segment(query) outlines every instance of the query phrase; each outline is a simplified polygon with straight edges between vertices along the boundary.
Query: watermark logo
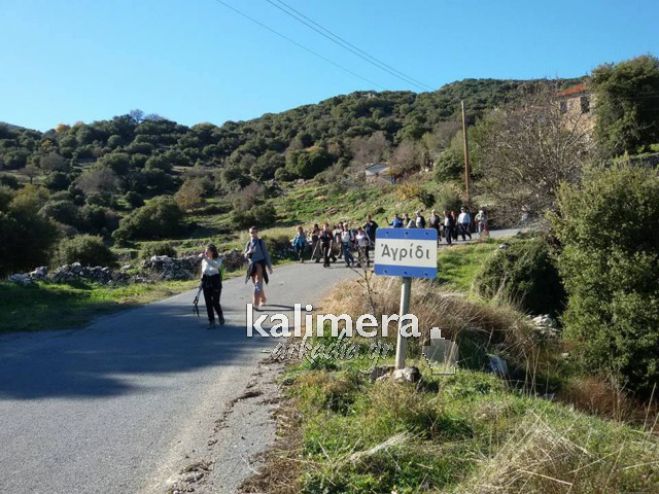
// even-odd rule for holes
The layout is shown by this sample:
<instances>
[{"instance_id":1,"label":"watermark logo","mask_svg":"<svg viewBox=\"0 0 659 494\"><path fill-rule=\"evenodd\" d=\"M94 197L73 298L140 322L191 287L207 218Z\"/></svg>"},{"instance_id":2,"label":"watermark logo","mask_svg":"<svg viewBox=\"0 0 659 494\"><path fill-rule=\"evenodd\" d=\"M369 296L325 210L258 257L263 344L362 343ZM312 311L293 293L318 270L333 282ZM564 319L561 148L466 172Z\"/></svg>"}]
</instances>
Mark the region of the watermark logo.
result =
<instances>
[{"instance_id":1,"label":"watermark logo","mask_svg":"<svg viewBox=\"0 0 659 494\"><path fill-rule=\"evenodd\" d=\"M288 337L308 337L315 336L321 338L327 336L338 338L360 336L364 338L388 337L390 323L396 323L400 330L401 335L407 338L420 336L418 318L413 314L402 314L382 315L379 322L373 314L364 314L358 317L354 323L351 316L347 314L336 315L330 314L312 314L313 305L305 305L303 312L301 304L294 304L293 321L284 313L264 314L255 317L253 304L246 304L246 328L248 337L258 336L275 338ZM329 335L325 330L329 324Z\"/></svg>"}]
</instances>

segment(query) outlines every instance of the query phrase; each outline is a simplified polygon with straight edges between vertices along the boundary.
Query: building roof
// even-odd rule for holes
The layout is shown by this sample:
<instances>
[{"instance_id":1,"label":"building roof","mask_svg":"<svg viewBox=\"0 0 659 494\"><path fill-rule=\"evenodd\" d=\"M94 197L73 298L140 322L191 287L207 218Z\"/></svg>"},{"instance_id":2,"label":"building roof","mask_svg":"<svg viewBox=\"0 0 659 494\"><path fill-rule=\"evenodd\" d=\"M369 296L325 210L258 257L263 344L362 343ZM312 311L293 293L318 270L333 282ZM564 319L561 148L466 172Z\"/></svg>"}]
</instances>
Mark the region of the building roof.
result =
<instances>
[{"instance_id":1,"label":"building roof","mask_svg":"<svg viewBox=\"0 0 659 494\"><path fill-rule=\"evenodd\" d=\"M558 92L557 96L562 97L567 97L574 96L588 92L588 89L585 83L580 83L569 87L559 92Z\"/></svg>"}]
</instances>

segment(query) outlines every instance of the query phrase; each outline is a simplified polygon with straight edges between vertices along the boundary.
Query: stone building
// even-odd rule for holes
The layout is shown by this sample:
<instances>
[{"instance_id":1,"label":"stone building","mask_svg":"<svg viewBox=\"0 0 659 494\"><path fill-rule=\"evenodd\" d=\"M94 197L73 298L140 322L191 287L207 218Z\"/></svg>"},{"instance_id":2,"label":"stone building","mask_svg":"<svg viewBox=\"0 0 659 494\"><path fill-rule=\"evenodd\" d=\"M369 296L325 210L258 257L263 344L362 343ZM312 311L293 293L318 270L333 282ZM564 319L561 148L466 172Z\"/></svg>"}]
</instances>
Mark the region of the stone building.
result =
<instances>
[{"instance_id":1,"label":"stone building","mask_svg":"<svg viewBox=\"0 0 659 494\"><path fill-rule=\"evenodd\" d=\"M593 110L595 102L594 95L590 92L587 83L583 82L569 87L557 93L557 98L561 112L569 125L577 126L582 131L592 135L595 123L595 116Z\"/></svg>"}]
</instances>

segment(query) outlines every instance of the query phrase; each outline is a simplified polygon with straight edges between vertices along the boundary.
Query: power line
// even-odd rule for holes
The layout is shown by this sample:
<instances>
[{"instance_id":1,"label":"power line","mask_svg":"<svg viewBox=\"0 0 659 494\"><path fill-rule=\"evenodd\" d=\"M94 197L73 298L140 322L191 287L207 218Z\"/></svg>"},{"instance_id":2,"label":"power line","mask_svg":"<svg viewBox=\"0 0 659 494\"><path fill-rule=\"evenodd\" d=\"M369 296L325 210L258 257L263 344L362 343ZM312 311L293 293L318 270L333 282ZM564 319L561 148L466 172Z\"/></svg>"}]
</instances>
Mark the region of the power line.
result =
<instances>
[{"instance_id":1,"label":"power line","mask_svg":"<svg viewBox=\"0 0 659 494\"><path fill-rule=\"evenodd\" d=\"M270 4L329 40L347 50L371 64L384 71L400 79L421 89L433 90L433 88L422 82L400 71L375 57L338 35L289 5L282 0L276 0L277 4L270 0L265 0Z\"/></svg>"},{"instance_id":2,"label":"power line","mask_svg":"<svg viewBox=\"0 0 659 494\"><path fill-rule=\"evenodd\" d=\"M339 64L319 53L309 48L289 37L279 32L260 21L243 12L227 3L222 0L215 0L215 1L243 17L274 34L282 38L300 48L351 75L377 87L384 90L385 88L379 84L367 78L360 75L344 66Z\"/></svg>"}]
</instances>

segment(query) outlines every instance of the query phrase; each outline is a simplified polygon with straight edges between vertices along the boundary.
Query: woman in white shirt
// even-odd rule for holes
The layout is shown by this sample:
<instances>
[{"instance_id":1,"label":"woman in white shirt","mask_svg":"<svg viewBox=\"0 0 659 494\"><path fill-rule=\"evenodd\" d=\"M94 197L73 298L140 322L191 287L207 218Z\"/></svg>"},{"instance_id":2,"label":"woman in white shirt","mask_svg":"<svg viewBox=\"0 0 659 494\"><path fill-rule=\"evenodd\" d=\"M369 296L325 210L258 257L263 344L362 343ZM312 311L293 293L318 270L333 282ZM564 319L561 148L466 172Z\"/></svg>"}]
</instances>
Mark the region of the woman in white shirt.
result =
<instances>
[{"instance_id":1,"label":"woman in white shirt","mask_svg":"<svg viewBox=\"0 0 659 494\"><path fill-rule=\"evenodd\" d=\"M202 277L201 281L209 322L209 329L215 327L215 320L214 313L217 312L218 319L220 326L225 323L222 310L220 303L220 299L222 287L222 279L221 274L222 260L219 256L217 248L214 244L209 244L205 252L199 255L202 260Z\"/></svg>"}]
</instances>

